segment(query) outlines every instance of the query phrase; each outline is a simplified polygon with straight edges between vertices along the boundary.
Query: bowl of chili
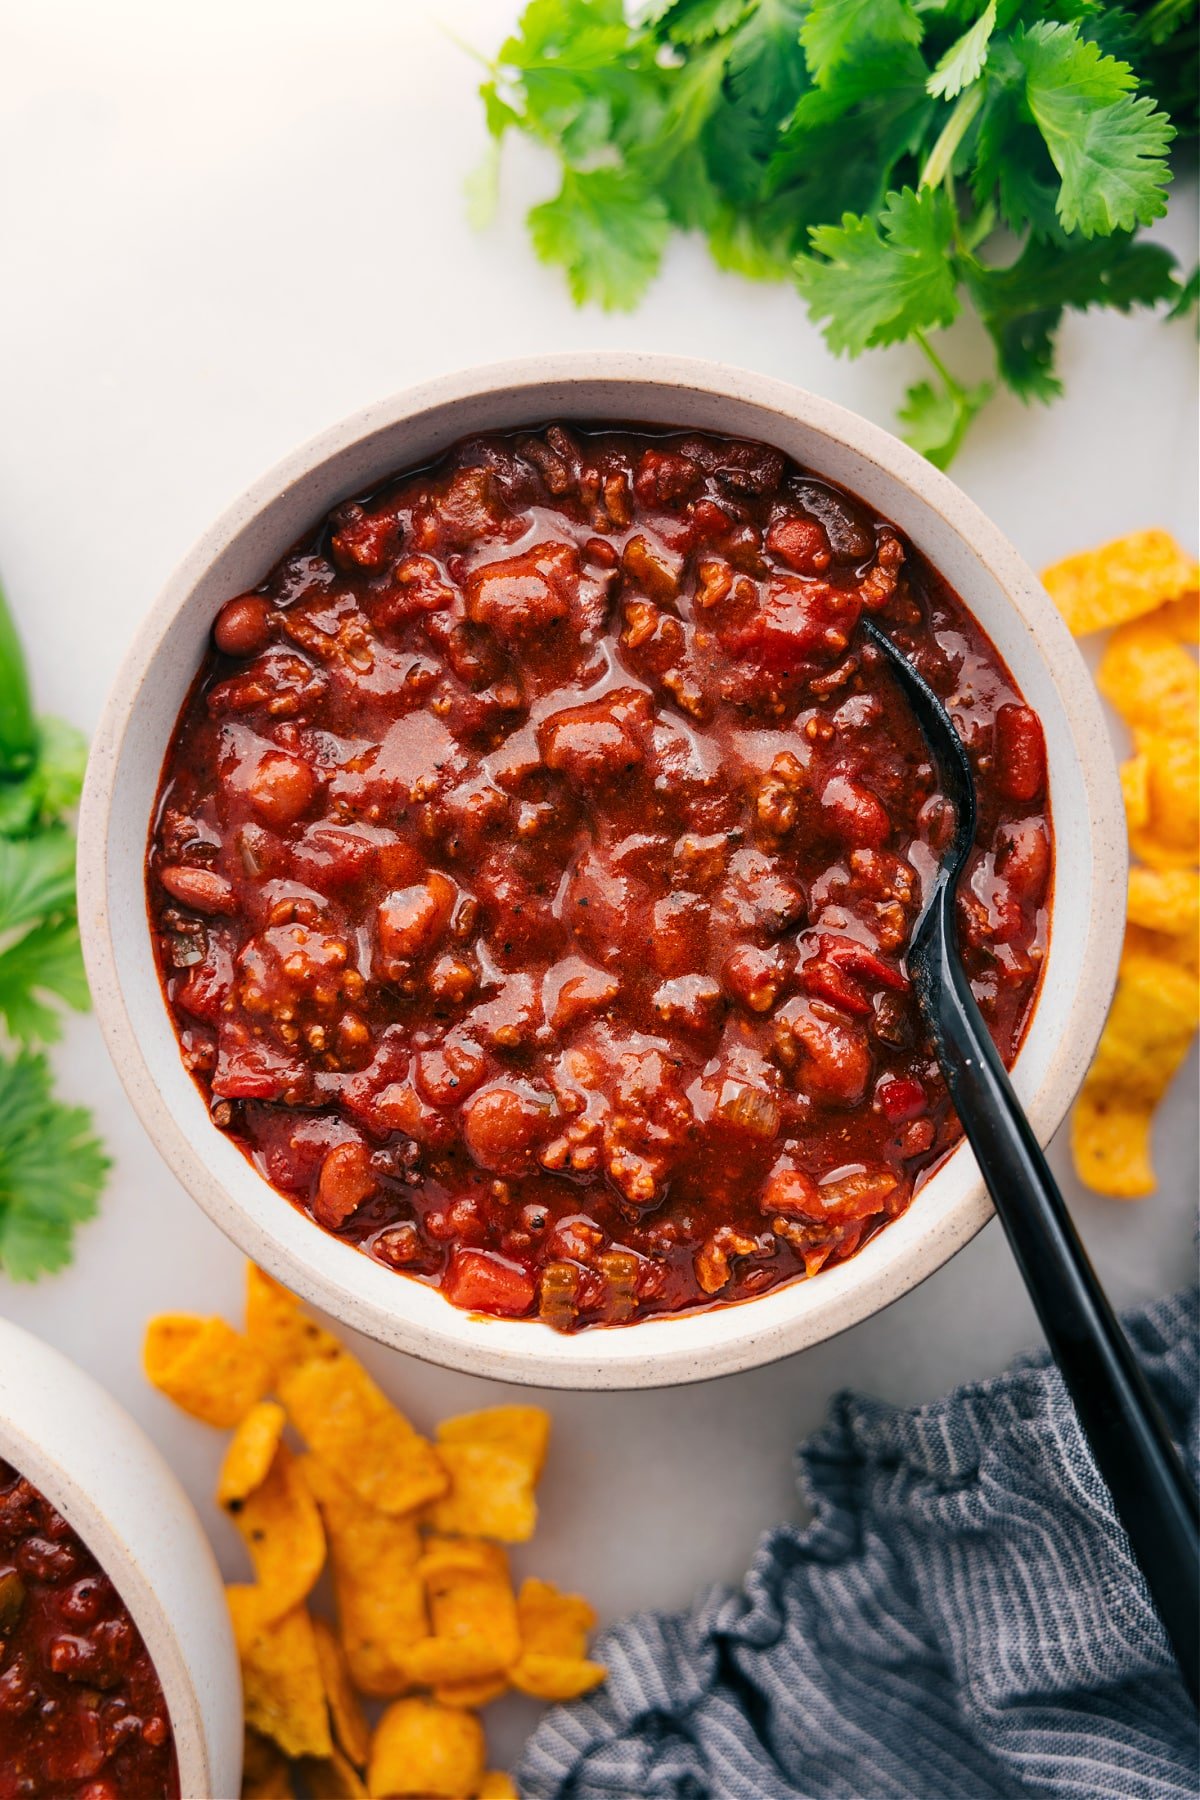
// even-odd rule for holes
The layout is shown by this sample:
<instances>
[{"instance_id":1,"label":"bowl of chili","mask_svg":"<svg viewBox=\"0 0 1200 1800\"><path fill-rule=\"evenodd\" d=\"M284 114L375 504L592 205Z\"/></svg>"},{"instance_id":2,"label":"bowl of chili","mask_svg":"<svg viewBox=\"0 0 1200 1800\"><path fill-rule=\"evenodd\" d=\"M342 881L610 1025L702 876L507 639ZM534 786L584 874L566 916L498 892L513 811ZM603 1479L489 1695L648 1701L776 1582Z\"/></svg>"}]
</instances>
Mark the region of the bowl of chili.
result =
<instances>
[{"instance_id":1,"label":"bowl of chili","mask_svg":"<svg viewBox=\"0 0 1200 1800\"><path fill-rule=\"evenodd\" d=\"M237 1658L219 1573L198 1519L180 1486L148 1439L108 1394L59 1352L0 1318L0 1796L8 1800L201 1800L238 1793L242 1750L241 1695Z\"/></svg>"},{"instance_id":2,"label":"bowl of chili","mask_svg":"<svg viewBox=\"0 0 1200 1800\"><path fill-rule=\"evenodd\" d=\"M229 509L174 575L124 662L94 745L79 827L81 919L97 1010L119 1070L150 1133L186 1187L238 1244L306 1298L393 1346L468 1371L552 1386L639 1386L721 1375L820 1341L905 1293L977 1232L991 1207L940 1087L903 964L924 880L950 822L916 726L855 624L875 613L947 700L967 741L982 794L980 835L959 899L968 973L1042 1140L1058 1126L1086 1068L1112 992L1123 916L1125 839L1115 774L1093 685L1052 603L1004 537L947 478L879 428L801 389L715 364L621 354L548 358L449 376L363 412L299 451Z\"/></svg>"}]
</instances>

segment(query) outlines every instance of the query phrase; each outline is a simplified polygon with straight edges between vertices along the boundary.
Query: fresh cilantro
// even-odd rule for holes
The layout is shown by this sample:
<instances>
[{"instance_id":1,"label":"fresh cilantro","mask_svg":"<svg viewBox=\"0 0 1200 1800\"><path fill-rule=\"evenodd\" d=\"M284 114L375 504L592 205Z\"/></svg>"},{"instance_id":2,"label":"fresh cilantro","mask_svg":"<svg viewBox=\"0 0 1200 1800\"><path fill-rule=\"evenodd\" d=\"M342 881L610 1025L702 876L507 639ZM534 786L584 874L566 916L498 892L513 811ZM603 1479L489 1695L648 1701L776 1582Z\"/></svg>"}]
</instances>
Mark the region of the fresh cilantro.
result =
<instances>
[{"instance_id":1,"label":"fresh cilantro","mask_svg":"<svg viewBox=\"0 0 1200 1800\"><path fill-rule=\"evenodd\" d=\"M906 440L938 467L946 468L956 453L971 422L994 392L995 382L987 381L966 389L952 377L926 342L923 347L939 372L940 382L920 381L910 387L898 416L904 428Z\"/></svg>"},{"instance_id":2,"label":"fresh cilantro","mask_svg":"<svg viewBox=\"0 0 1200 1800\"><path fill-rule=\"evenodd\" d=\"M671 222L664 201L630 173L608 168L580 172L567 168L558 196L534 208L528 220L535 247L543 261L561 264L566 271L570 290L577 303L592 297L607 309L627 308L637 301L657 271Z\"/></svg>"},{"instance_id":3,"label":"fresh cilantro","mask_svg":"<svg viewBox=\"0 0 1200 1800\"><path fill-rule=\"evenodd\" d=\"M963 89L977 80L987 60L989 43L996 25L997 13L995 0L990 1L975 22L941 57L927 82L927 90L931 96L947 100L954 99Z\"/></svg>"},{"instance_id":4,"label":"fresh cilantro","mask_svg":"<svg viewBox=\"0 0 1200 1800\"><path fill-rule=\"evenodd\" d=\"M955 276L948 254L954 230L950 202L941 190L904 191L889 196L878 220L847 215L840 226L818 226L810 232L813 254L797 260L796 279L815 319L828 321L825 334L833 350L857 354L867 348L888 344L951 322L959 308Z\"/></svg>"},{"instance_id":5,"label":"fresh cilantro","mask_svg":"<svg viewBox=\"0 0 1200 1800\"><path fill-rule=\"evenodd\" d=\"M805 9L800 35L811 77L822 86L830 86L838 72L864 49L919 44L923 34L922 22L908 0L813 0Z\"/></svg>"},{"instance_id":6,"label":"fresh cilantro","mask_svg":"<svg viewBox=\"0 0 1200 1800\"><path fill-rule=\"evenodd\" d=\"M11 1037L25 1043L55 1041L61 1034L61 1014L42 997L53 994L74 1010L86 1011L90 1000L81 958L78 929L74 919L65 917L42 922L0 952L0 1014Z\"/></svg>"},{"instance_id":7,"label":"fresh cilantro","mask_svg":"<svg viewBox=\"0 0 1200 1800\"><path fill-rule=\"evenodd\" d=\"M85 757L84 739L61 721L33 717L23 653L4 596L0 593L0 866L0 1268L13 1279L27 1280L69 1262L73 1225L93 1215L108 1164L85 1109L62 1105L53 1095L50 1065L28 1046L52 1042L62 1034L62 1005L81 1011L90 1003L80 949L75 896L75 842L69 816L79 797Z\"/></svg>"},{"instance_id":8,"label":"fresh cilantro","mask_svg":"<svg viewBox=\"0 0 1200 1800\"><path fill-rule=\"evenodd\" d=\"M944 466L998 383L1033 401L1059 393L1054 342L1065 309L1155 307L1177 313L1195 302L1169 254L1136 235L1165 211L1172 150L1197 138L1199 24L1189 0L897 0L648 0L531 0L480 89L495 151L470 193L473 217L491 213L500 140L516 128L553 153L560 164L560 191L529 214L536 253L563 268L576 301L633 307L655 275L672 229L703 231L717 264L756 279L793 279L833 348L850 355L907 339L929 359L930 375L910 388L900 419L911 442ZM993 346L994 372L969 383L952 372L931 340L967 303L979 314Z\"/></svg>"},{"instance_id":9,"label":"fresh cilantro","mask_svg":"<svg viewBox=\"0 0 1200 1800\"><path fill-rule=\"evenodd\" d=\"M1166 151L1175 131L1150 96L1134 97L1136 78L1129 65L1102 54L1097 45L1080 38L1077 26L1042 23L1016 35L1013 47L1026 75L1025 100L1062 182L1056 207L1064 229L1090 238L1147 224L1166 212Z\"/></svg>"},{"instance_id":10,"label":"fresh cilantro","mask_svg":"<svg viewBox=\"0 0 1200 1800\"><path fill-rule=\"evenodd\" d=\"M69 1263L74 1226L94 1216L109 1163L86 1108L62 1105L53 1095L51 1071L44 1056L23 1051L11 1058L0 1058L0 1265L11 1279L26 1282Z\"/></svg>"},{"instance_id":11,"label":"fresh cilantro","mask_svg":"<svg viewBox=\"0 0 1200 1800\"><path fill-rule=\"evenodd\" d=\"M697 44L729 32L749 9L750 0L658 0L648 13L648 21L663 28L670 41L677 44Z\"/></svg>"}]
</instances>

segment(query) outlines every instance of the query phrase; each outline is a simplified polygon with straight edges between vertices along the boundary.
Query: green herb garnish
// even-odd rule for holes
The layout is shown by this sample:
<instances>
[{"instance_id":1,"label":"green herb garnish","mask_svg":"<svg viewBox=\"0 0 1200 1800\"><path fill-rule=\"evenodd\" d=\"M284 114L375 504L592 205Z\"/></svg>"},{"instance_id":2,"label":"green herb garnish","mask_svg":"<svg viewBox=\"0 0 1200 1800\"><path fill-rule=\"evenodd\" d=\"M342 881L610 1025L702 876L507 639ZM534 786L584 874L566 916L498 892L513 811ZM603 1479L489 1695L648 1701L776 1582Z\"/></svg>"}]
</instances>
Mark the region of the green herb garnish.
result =
<instances>
[{"instance_id":1,"label":"green herb garnish","mask_svg":"<svg viewBox=\"0 0 1200 1800\"><path fill-rule=\"evenodd\" d=\"M655 275L672 229L703 230L718 264L758 279L793 279L833 349L848 354L909 340L927 355L929 375L909 388L900 418L910 442L944 467L999 382L1027 401L1056 396L1055 337L1065 309L1187 304L1172 253L1137 234L1165 212L1172 142L1197 135L1197 22L1192 0L1160 0L1123 7L1096 0L987 0L655 0L630 23L621 0L532 0L481 87L494 152L472 183L472 216L484 217L495 191L499 141L516 128L556 153L562 167L560 192L528 214L536 254L564 268L575 301L632 308ZM994 377L973 384L958 378L930 341L967 303L977 312L994 345Z\"/></svg>"},{"instance_id":2,"label":"green herb garnish","mask_svg":"<svg viewBox=\"0 0 1200 1800\"><path fill-rule=\"evenodd\" d=\"M86 1109L64 1105L55 1098L47 1058L32 1047L60 1037L62 1005L83 1011L90 1004L80 950L75 895L75 838L69 818L79 798L86 753L84 738L62 721L34 716L23 653L3 594L0 590L0 1038L8 1047L0 1050L0 1268L15 1280L31 1280L70 1261L73 1226L93 1216L109 1164Z\"/></svg>"}]
</instances>

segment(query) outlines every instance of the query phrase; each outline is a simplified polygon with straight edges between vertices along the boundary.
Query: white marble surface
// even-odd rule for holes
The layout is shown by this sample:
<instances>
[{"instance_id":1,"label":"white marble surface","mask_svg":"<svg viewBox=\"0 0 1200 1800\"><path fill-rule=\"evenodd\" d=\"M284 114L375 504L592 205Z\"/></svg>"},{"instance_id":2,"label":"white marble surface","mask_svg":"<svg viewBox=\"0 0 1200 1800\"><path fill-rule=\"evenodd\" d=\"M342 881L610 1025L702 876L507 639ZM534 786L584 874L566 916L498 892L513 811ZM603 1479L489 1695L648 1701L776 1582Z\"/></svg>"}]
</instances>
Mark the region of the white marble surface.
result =
<instances>
[{"instance_id":1,"label":"white marble surface","mask_svg":"<svg viewBox=\"0 0 1200 1800\"><path fill-rule=\"evenodd\" d=\"M126 640L164 577L195 536L242 486L302 438L370 399L443 369L513 354L596 345L660 348L733 360L803 383L885 422L914 365L905 350L848 364L831 358L793 294L719 275L696 242L675 243L656 289L635 317L574 311L558 276L535 263L520 226L523 207L548 191L548 169L523 144L510 147L501 215L483 235L466 225L460 187L484 145L472 64L452 39L493 48L517 11L516 0L339 0L213 0L186 10L147 0L43 0L34 8L3 0L4 73L0 109L0 564L31 655L40 704L90 728ZM1038 1336L995 1224L949 1266L896 1306L834 1342L770 1368L701 1387L639 1395L548 1396L556 1423L539 1536L517 1565L584 1584L606 1617L640 1605L679 1605L708 1580L738 1577L761 1529L795 1510L791 1448L845 1383L911 1402L987 1372ZM1035 564L1127 528L1158 522L1196 540L1195 344L1189 325L1114 318L1068 319L1060 357L1068 396L1049 412L1000 399L962 454L955 475ZM197 1500L229 1572L241 1572L238 1544L208 1501L221 1441L147 1390L138 1368L142 1324L155 1309L237 1310L241 1260L166 1173L133 1117L89 1019L74 1024L58 1059L64 1092L95 1107L118 1163L100 1220L82 1232L73 1269L33 1289L0 1282L0 1309L85 1363L147 1426ZM1164 1106L1155 1137L1162 1191L1136 1207L1085 1195L1073 1181L1061 1141L1053 1158L1089 1247L1116 1301L1133 1303L1190 1279L1198 1176L1195 1056ZM498 1389L369 1348L367 1359L418 1422L501 1398ZM511 1753L532 1712L507 1702L493 1731L498 1755ZM1194 194L1177 204L1162 234L1190 261ZM964 323L951 353L966 372L983 366L980 334Z\"/></svg>"}]
</instances>

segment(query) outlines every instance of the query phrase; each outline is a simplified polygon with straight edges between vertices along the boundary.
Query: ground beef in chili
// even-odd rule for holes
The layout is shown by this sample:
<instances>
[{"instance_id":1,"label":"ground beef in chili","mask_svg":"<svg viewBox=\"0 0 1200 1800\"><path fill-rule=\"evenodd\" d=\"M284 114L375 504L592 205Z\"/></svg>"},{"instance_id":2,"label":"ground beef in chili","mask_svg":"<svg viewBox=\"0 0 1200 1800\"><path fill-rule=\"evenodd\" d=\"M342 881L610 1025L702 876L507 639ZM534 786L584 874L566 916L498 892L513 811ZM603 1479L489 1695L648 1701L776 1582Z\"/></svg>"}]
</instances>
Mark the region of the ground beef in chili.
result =
<instances>
[{"instance_id":1,"label":"ground beef in chili","mask_svg":"<svg viewBox=\"0 0 1200 1800\"><path fill-rule=\"evenodd\" d=\"M139 1632L116 1590L80 1538L45 1497L6 1463L0 1460L0 1800L178 1800L179 1786L173 1741L162 1690Z\"/></svg>"},{"instance_id":2,"label":"ground beef in chili","mask_svg":"<svg viewBox=\"0 0 1200 1800\"><path fill-rule=\"evenodd\" d=\"M855 630L862 608L879 617L952 709L980 784L978 843L958 903L971 983L1002 1055L1011 1062L1033 1002L1045 945L1051 850L1043 733L993 646L951 590L890 524L849 494L752 441L553 427L462 442L439 463L338 508L251 592L226 603L167 756L149 850L149 905L163 980L184 1056L218 1123L272 1183L325 1228L468 1308L578 1328L751 1296L849 1255L900 1210L958 1134L904 968L924 883L952 826L925 745L885 664Z\"/></svg>"}]
</instances>

